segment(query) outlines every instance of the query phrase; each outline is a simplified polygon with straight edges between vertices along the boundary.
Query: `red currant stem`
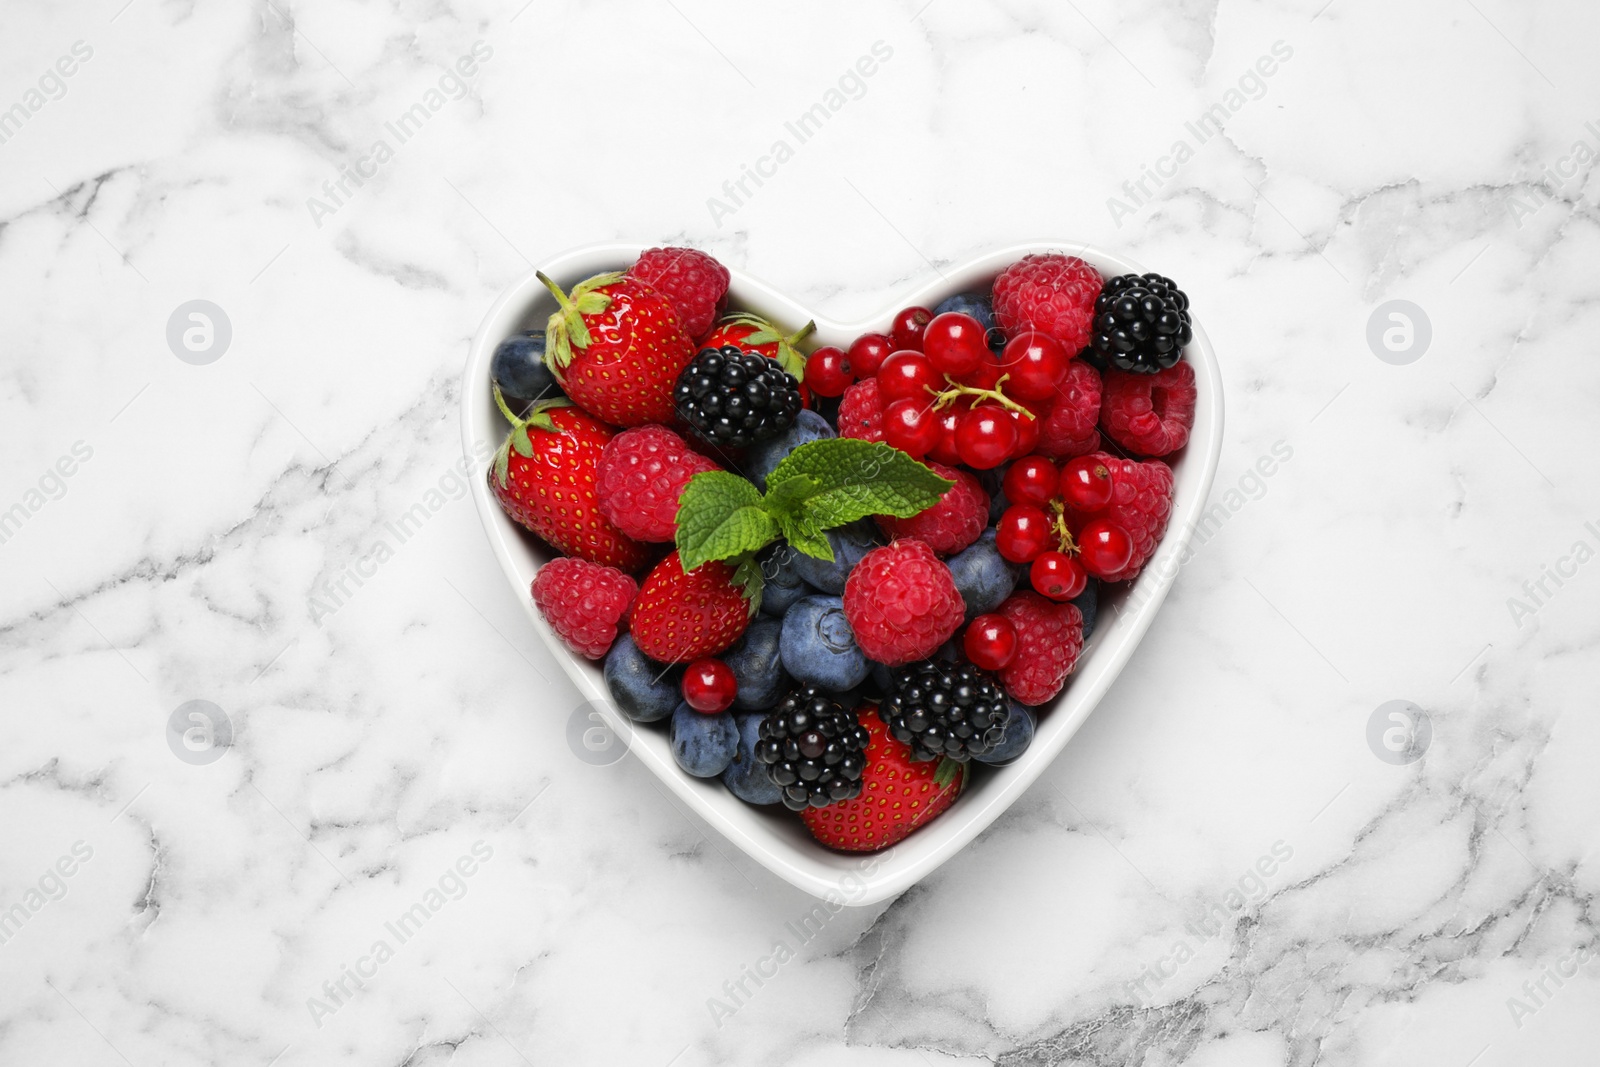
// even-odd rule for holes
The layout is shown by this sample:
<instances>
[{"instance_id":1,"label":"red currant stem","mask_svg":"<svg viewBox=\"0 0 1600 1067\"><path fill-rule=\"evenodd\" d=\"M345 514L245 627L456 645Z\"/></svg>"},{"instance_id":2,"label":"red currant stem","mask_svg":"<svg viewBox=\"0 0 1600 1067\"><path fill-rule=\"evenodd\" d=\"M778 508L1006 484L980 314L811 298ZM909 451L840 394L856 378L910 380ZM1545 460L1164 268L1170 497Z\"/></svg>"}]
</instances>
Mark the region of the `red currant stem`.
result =
<instances>
[{"instance_id":1,"label":"red currant stem","mask_svg":"<svg viewBox=\"0 0 1600 1067\"><path fill-rule=\"evenodd\" d=\"M1057 537L1060 551L1071 556L1079 555L1080 550L1064 518L1064 507L1060 499L1052 499L1050 506L1052 514L1052 525Z\"/></svg>"},{"instance_id":2,"label":"red currant stem","mask_svg":"<svg viewBox=\"0 0 1600 1067\"><path fill-rule=\"evenodd\" d=\"M1009 373L1003 375L996 381L994 389L981 389L960 384L948 375L944 376L949 387L942 392L937 392L930 386L926 387L936 398L932 408L937 411L949 406L962 396L973 396L995 401L1007 409L1021 413L1031 420L1035 419L1036 415L1023 405L1005 396L1000 388L1009 377Z\"/></svg>"}]
</instances>

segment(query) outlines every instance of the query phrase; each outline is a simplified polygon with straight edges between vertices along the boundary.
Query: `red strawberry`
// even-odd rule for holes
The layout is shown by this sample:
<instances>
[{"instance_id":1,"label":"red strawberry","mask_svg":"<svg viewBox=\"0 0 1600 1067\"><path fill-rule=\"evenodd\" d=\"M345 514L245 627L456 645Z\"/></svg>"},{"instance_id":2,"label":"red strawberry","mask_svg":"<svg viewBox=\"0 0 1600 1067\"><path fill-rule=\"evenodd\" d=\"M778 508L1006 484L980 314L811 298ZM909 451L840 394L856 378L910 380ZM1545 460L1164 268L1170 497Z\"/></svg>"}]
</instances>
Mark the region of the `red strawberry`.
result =
<instances>
[{"instance_id":1,"label":"red strawberry","mask_svg":"<svg viewBox=\"0 0 1600 1067\"><path fill-rule=\"evenodd\" d=\"M800 354L796 345L815 330L815 322L809 322L792 335L784 335L779 328L763 318L747 313L739 313L724 318L700 345L700 349L733 346L747 352L757 353L775 360L798 381L803 382L806 357Z\"/></svg>"},{"instance_id":2,"label":"red strawberry","mask_svg":"<svg viewBox=\"0 0 1600 1067\"><path fill-rule=\"evenodd\" d=\"M494 399L514 427L498 451L489 474L491 489L507 515L564 554L629 571L639 571L649 558L649 549L623 535L599 511L595 469L604 447L614 434L611 429L562 398L539 403L524 420L512 414L496 386Z\"/></svg>"},{"instance_id":3,"label":"red strawberry","mask_svg":"<svg viewBox=\"0 0 1600 1067\"><path fill-rule=\"evenodd\" d=\"M542 272L538 276L555 296L561 308L548 319L546 361L561 387L579 406L616 427L673 421L673 391L680 373L694 355L694 347L667 298L645 283L616 272L586 279L566 295Z\"/></svg>"},{"instance_id":4,"label":"red strawberry","mask_svg":"<svg viewBox=\"0 0 1600 1067\"><path fill-rule=\"evenodd\" d=\"M725 306L730 280L729 270L712 257L692 248L668 247L647 249L629 270L628 275L654 287L672 303L688 336L693 340L705 335Z\"/></svg>"},{"instance_id":5,"label":"red strawberry","mask_svg":"<svg viewBox=\"0 0 1600 1067\"><path fill-rule=\"evenodd\" d=\"M635 643L646 656L661 663L685 662L724 651L743 635L751 614L751 604L742 588L734 583L734 568L722 561L710 561L687 573L683 571L679 555L675 550L658 564L646 578L632 606L629 627Z\"/></svg>"},{"instance_id":6,"label":"red strawberry","mask_svg":"<svg viewBox=\"0 0 1600 1067\"><path fill-rule=\"evenodd\" d=\"M862 780L864 788L858 797L803 811L799 816L819 843L836 850L852 852L876 851L892 846L946 810L959 795L967 779L967 764L948 760L912 761L910 747L890 737L886 726L870 705L865 705L859 720L870 734Z\"/></svg>"}]
</instances>

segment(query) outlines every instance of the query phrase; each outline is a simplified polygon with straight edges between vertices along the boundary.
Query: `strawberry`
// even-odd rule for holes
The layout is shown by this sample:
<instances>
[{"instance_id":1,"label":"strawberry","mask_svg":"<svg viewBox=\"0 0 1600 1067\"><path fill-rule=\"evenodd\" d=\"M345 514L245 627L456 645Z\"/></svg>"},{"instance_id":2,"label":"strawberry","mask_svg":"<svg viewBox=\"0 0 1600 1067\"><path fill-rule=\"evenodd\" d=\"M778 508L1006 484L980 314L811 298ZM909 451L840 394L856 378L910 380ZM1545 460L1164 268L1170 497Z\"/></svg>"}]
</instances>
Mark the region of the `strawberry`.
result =
<instances>
[{"instance_id":1,"label":"strawberry","mask_svg":"<svg viewBox=\"0 0 1600 1067\"><path fill-rule=\"evenodd\" d=\"M775 360L798 381L803 382L806 357L800 354L796 345L815 331L815 322L809 322L792 335L784 335L777 326L758 316L746 313L739 313L725 317L701 344L700 348L738 347L741 351L756 353Z\"/></svg>"},{"instance_id":2,"label":"strawberry","mask_svg":"<svg viewBox=\"0 0 1600 1067\"><path fill-rule=\"evenodd\" d=\"M491 489L507 515L564 554L635 573L649 560L650 549L625 536L601 514L596 489L596 467L605 445L615 436L611 428L561 399L540 402L524 420L512 414L497 386L494 391L497 406L514 427L498 450L489 477Z\"/></svg>"},{"instance_id":3,"label":"strawberry","mask_svg":"<svg viewBox=\"0 0 1600 1067\"><path fill-rule=\"evenodd\" d=\"M859 852L876 851L890 847L949 808L963 788L967 778L967 765L946 758L935 761L913 761L911 747L891 737L885 724L870 705L864 705L860 723L870 732L860 796L800 812L800 817L814 837L825 846L839 851Z\"/></svg>"},{"instance_id":4,"label":"strawberry","mask_svg":"<svg viewBox=\"0 0 1600 1067\"><path fill-rule=\"evenodd\" d=\"M724 561L710 561L686 573L683 569L678 551L674 551L659 563L645 579L632 606L629 627L636 645L647 657L662 663L685 662L724 651L743 635L754 607L745 590L735 582L735 568Z\"/></svg>"},{"instance_id":5,"label":"strawberry","mask_svg":"<svg viewBox=\"0 0 1600 1067\"><path fill-rule=\"evenodd\" d=\"M628 427L650 423L670 423L674 417L673 390L680 374L696 350L668 299L648 284L620 273L600 274L578 284L568 296L541 272L538 276L554 295L561 309L550 316L547 328L547 363L562 388L580 407L612 425Z\"/></svg>"}]
</instances>

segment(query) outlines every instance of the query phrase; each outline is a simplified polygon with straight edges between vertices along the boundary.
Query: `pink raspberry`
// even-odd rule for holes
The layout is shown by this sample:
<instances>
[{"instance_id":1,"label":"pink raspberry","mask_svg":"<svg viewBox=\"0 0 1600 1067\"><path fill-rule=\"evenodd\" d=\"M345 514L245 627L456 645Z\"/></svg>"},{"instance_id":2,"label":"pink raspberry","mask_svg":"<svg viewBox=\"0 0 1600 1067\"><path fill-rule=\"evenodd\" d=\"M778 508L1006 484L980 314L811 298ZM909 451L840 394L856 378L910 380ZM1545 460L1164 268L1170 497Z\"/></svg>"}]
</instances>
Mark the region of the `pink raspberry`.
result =
<instances>
[{"instance_id":1,"label":"pink raspberry","mask_svg":"<svg viewBox=\"0 0 1600 1067\"><path fill-rule=\"evenodd\" d=\"M1094 268L1078 257L1048 253L1030 255L1006 268L997 278L993 287L993 306L998 324L1009 338L1028 328L1044 332L1065 346L1069 355L1075 355L1090 343L1095 303L1104 284L1102 278Z\"/></svg>"},{"instance_id":2,"label":"pink raspberry","mask_svg":"<svg viewBox=\"0 0 1600 1067\"><path fill-rule=\"evenodd\" d=\"M854 633L858 645L868 658L892 667L928 658L958 630L966 609L949 569L925 542L910 538L870 551L849 574L843 596L844 614Z\"/></svg>"},{"instance_id":3,"label":"pink raspberry","mask_svg":"<svg viewBox=\"0 0 1600 1067\"><path fill-rule=\"evenodd\" d=\"M681 495L689 480L698 473L718 469L712 460L692 450L680 435L659 425L647 425L623 431L605 445L596 465L596 490L600 513L628 537L644 542L669 542L675 539L677 512Z\"/></svg>"},{"instance_id":4,"label":"pink raspberry","mask_svg":"<svg viewBox=\"0 0 1600 1067\"><path fill-rule=\"evenodd\" d=\"M1037 451L1053 459L1062 460L1096 451L1101 445L1100 435L1096 428L1102 405L1102 382L1099 372L1081 359L1073 359L1068 366L1068 372L1058 387L1055 405L1041 422Z\"/></svg>"},{"instance_id":5,"label":"pink raspberry","mask_svg":"<svg viewBox=\"0 0 1600 1067\"><path fill-rule=\"evenodd\" d=\"M892 539L906 537L916 538L926 543L938 554L947 555L959 552L975 542L983 532L987 524L990 500L977 479L969 472L929 462L930 469L942 477L955 482L938 503L909 519L900 519L889 516L878 516L879 527Z\"/></svg>"},{"instance_id":6,"label":"pink raspberry","mask_svg":"<svg viewBox=\"0 0 1600 1067\"><path fill-rule=\"evenodd\" d=\"M878 384L876 378L866 378L847 388L841 399L837 419L837 428L840 437L879 442L884 440L884 406L881 401Z\"/></svg>"},{"instance_id":7,"label":"pink raspberry","mask_svg":"<svg viewBox=\"0 0 1600 1067\"><path fill-rule=\"evenodd\" d=\"M1112 369L1105 375L1101 411L1101 424L1109 437L1128 451L1147 457L1165 456L1185 446L1193 424L1197 397L1197 390L1193 368L1188 362L1180 362L1155 374L1133 373Z\"/></svg>"},{"instance_id":8,"label":"pink raspberry","mask_svg":"<svg viewBox=\"0 0 1600 1067\"><path fill-rule=\"evenodd\" d=\"M535 604L552 628L572 650L592 660L602 659L624 624L638 588L633 578L615 568L572 557L558 557L541 567L532 583L531 592Z\"/></svg>"},{"instance_id":9,"label":"pink raspberry","mask_svg":"<svg viewBox=\"0 0 1600 1067\"><path fill-rule=\"evenodd\" d=\"M677 314L684 329L690 338L697 341L708 333L725 305L730 279L729 271L711 256L691 248L653 248L643 252L628 273L632 277L649 285L664 296Z\"/></svg>"},{"instance_id":10,"label":"pink raspberry","mask_svg":"<svg viewBox=\"0 0 1600 1067\"><path fill-rule=\"evenodd\" d=\"M1133 554L1126 568L1114 575L1105 576L1107 581L1123 581L1135 577L1153 554L1167 526L1171 515L1174 484L1171 469L1161 460L1138 461L1119 458L1103 452L1092 454L1111 471L1113 487L1111 504L1094 514L1069 513L1069 524L1074 531L1091 519L1102 518L1122 526L1130 535L1133 545Z\"/></svg>"},{"instance_id":11,"label":"pink raspberry","mask_svg":"<svg viewBox=\"0 0 1600 1067\"><path fill-rule=\"evenodd\" d=\"M1081 613L1075 604L1052 602L1033 592L1022 592L1009 597L998 612L1012 622L1017 634L1016 654L1011 663L999 673L1006 693L1021 703L1032 706L1043 704L1058 693L1076 664L1083 647L1083 622Z\"/></svg>"}]
</instances>

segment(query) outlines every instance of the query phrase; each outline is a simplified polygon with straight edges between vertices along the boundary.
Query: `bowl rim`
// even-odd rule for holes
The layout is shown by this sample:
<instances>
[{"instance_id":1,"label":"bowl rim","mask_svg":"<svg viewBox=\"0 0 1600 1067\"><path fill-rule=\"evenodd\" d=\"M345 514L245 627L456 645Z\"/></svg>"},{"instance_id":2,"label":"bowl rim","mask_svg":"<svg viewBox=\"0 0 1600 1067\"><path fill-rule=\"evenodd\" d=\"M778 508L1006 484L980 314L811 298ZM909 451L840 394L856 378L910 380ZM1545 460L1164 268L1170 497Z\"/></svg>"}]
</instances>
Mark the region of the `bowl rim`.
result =
<instances>
[{"instance_id":1,"label":"bowl rim","mask_svg":"<svg viewBox=\"0 0 1600 1067\"><path fill-rule=\"evenodd\" d=\"M869 906L906 890L961 850L988 827L1044 773L1100 701L1141 642L1177 576L1213 482L1220 459L1224 420L1222 381L1215 353L1197 315L1192 312L1194 339L1184 351L1196 374L1197 411L1189 442L1170 464L1174 473L1174 511L1158 550L1107 619L1104 611L1066 689L1044 707L1030 748L1006 767L992 768L979 789L968 788L948 811L892 848L878 853L839 854L815 844L790 815L799 833L778 830L768 811L740 802L716 779L694 779L677 768L664 734L640 730L612 703L599 667L568 651L533 606L529 593L533 539L500 510L483 476L469 479L475 504L494 553L530 621L583 699L575 712L590 704L636 757L690 809L767 870L810 895L848 906ZM749 273L730 267L729 304L783 322L816 322L813 344L843 344L865 332L885 329L896 310L926 305L989 281L1006 266L1028 254L1059 252L1082 257L1106 276L1146 271L1132 259L1076 241L1038 240L998 247L936 272L880 312L851 323L817 313ZM503 435L489 384L490 361L499 342L531 321L536 308L554 302L532 269L511 283L492 304L470 343L460 391L464 455L479 463L482 447L496 448ZM614 241L580 246L545 258L538 268L564 286L604 270L624 269L650 244Z\"/></svg>"}]
</instances>

